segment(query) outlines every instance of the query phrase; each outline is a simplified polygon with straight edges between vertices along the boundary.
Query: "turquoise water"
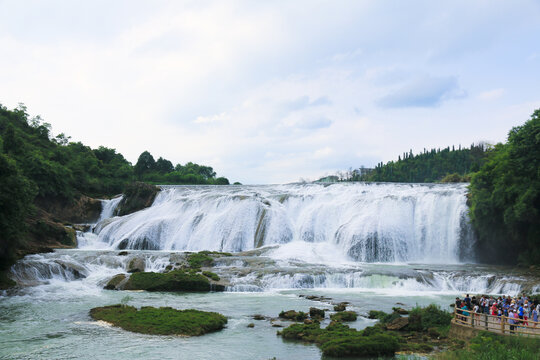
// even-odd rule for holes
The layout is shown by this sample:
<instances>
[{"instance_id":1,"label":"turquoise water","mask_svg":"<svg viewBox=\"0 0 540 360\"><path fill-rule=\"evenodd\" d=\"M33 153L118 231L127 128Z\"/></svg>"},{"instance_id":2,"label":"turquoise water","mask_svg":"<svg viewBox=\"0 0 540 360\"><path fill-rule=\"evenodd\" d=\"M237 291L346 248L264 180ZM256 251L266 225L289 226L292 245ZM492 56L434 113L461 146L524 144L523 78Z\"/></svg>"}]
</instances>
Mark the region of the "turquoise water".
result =
<instances>
[{"instance_id":1,"label":"turquoise water","mask_svg":"<svg viewBox=\"0 0 540 360\"><path fill-rule=\"evenodd\" d=\"M182 294L135 292L121 292L88 288L76 282L54 282L25 290L19 294L0 298L0 357L7 359L161 359L272 359L318 359L322 356L317 346L285 341L275 334L280 329L272 326L270 320L254 321L251 316L255 314L261 314L268 317L277 317L280 311L291 309L308 311L311 306L330 309L330 304L307 300L298 294L313 294L331 297L335 302L350 301L352 309L364 314L371 309L389 310L398 301L410 306L435 302L446 305L452 302L452 296L410 296L396 298L375 293L340 290L291 290L254 293L228 293ZM93 307L119 303L123 300L134 306L169 306L180 309L192 308L220 312L228 317L227 327L221 331L199 337L155 336L132 333L93 321L87 313ZM360 329L373 324L372 320L361 317L350 326ZM248 323L255 323L255 328L247 328Z\"/></svg>"}]
</instances>

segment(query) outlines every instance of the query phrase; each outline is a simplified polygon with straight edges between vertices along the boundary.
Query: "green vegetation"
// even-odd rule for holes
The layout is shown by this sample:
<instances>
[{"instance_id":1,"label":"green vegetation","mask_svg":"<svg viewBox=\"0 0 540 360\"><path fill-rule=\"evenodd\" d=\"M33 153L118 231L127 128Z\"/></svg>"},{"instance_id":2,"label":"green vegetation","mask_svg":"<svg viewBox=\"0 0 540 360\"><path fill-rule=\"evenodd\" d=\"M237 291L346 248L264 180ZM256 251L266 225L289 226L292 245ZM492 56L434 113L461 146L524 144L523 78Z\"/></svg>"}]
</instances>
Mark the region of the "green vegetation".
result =
<instances>
[{"instance_id":1,"label":"green vegetation","mask_svg":"<svg viewBox=\"0 0 540 360\"><path fill-rule=\"evenodd\" d=\"M295 321L303 321L308 318L308 314L304 312L300 311L298 312L294 310L289 310L287 311L281 311L279 315L279 317L285 319Z\"/></svg>"},{"instance_id":2,"label":"green vegetation","mask_svg":"<svg viewBox=\"0 0 540 360\"><path fill-rule=\"evenodd\" d=\"M382 324L386 324L391 322L397 318L401 317L398 313L394 312L390 314L386 313L382 311L371 310L368 314L368 318L371 319L378 319Z\"/></svg>"},{"instance_id":3,"label":"green vegetation","mask_svg":"<svg viewBox=\"0 0 540 360\"><path fill-rule=\"evenodd\" d=\"M321 349L324 356L342 357L357 356L392 356L399 348L399 338L390 334L385 334L381 331L370 328L360 331L349 327L338 322L333 322L322 330L319 323L305 324L294 324L286 328L282 331L277 333L285 339L316 343Z\"/></svg>"},{"instance_id":4,"label":"green vegetation","mask_svg":"<svg viewBox=\"0 0 540 360\"><path fill-rule=\"evenodd\" d=\"M165 273L143 272L133 273L128 280L124 288L126 290L166 291L211 291L211 286L207 277L194 271L186 270L175 270Z\"/></svg>"},{"instance_id":5,"label":"green vegetation","mask_svg":"<svg viewBox=\"0 0 540 360\"><path fill-rule=\"evenodd\" d=\"M206 312L192 309L184 310L177 310L170 307L163 307L159 308L149 307L143 307L139 310L134 307L121 304L95 308L90 310L90 316L95 320L102 320L129 331L140 333L156 335L175 335L198 336L211 332L221 330L227 322L226 317L218 313L212 312Z\"/></svg>"},{"instance_id":6,"label":"green vegetation","mask_svg":"<svg viewBox=\"0 0 540 360\"><path fill-rule=\"evenodd\" d=\"M348 322L357 320L357 316L356 312L352 311L342 311L331 315L330 318L334 321L346 321Z\"/></svg>"},{"instance_id":7,"label":"green vegetation","mask_svg":"<svg viewBox=\"0 0 540 360\"><path fill-rule=\"evenodd\" d=\"M184 165L178 164L175 166L168 160L161 157L156 161L148 151L144 151L139 157L134 169L135 174L138 180L156 184L199 184L222 185L229 185L229 180L223 177L216 178L216 174L212 167L197 164L189 162Z\"/></svg>"},{"instance_id":8,"label":"green vegetation","mask_svg":"<svg viewBox=\"0 0 540 360\"><path fill-rule=\"evenodd\" d=\"M154 162L151 154L144 151L135 167L114 149L103 147L93 149L79 142L71 142L69 137L63 134L52 136L51 126L39 117L30 118L24 104L11 111L0 104L0 197L0 271L7 269L19 257L29 252L40 251L51 246L66 245L65 231L56 231L61 222L69 223L75 222L90 209L94 214L96 205L100 206L99 201L90 201L89 197L108 197L124 192L133 192L131 199L139 199L132 204L124 204L123 209L125 213L146 205L155 195L155 188L148 190L139 184L127 186L136 179L169 184L229 184L226 178L217 178L211 167L190 163L173 167L170 161L161 158ZM44 237L42 230L43 224L48 227Z\"/></svg>"},{"instance_id":9,"label":"green vegetation","mask_svg":"<svg viewBox=\"0 0 540 360\"><path fill-rule=\"evenodd\" d=\"M208 252L197 252L199 253L194 253L189 255L187 259L188 262L191 268L198 269L202 267L203 266L208 267L212 266L214 262L213 258L208 255Z\"/></svg>"},{"instance_id":10,"label":"green vegetation","mask_svg":"<svg viewBox=\"0 0 540 360\"><path fill-rule=\"evenodd\" d=\"M470 216L478 235L478 254L483 262L535 264L540 263L540 111L539 108L524 125L515 127L509 132L507 144L498 144L489 152L488 161L472 178L470 188Z\"/></svg>"},{"instance_id":11,"label":"green vegetation","mask_svg":"<svg viewBox=\"0 0 540 360\"><path fill-rule=\"evenodd\" d=\"M454 316L450 313L441 309L436 305L432 304L424 308L418 307L413 308L409 313L409 323L407 327L408 330L417 331L423 331L425 332L432 328L438 328L447 333L450 322L453 317Z\"/></svg>"},{"instance_id":12,"label":"green vegetation","mask_svg":"<svg viewBox=\"0 0 540 360\"><path fill-rule=\"evenodd\" d=\"M540 339L528 338L517 336L503 336L488 332L481 332L469 342L468 346L463 349L457 349L441 353L437 357L437 359L446 360L505 360L509 359L530 360L537 360L540 353Z\"/></svg>"},{"instance_id":13,"label":"green vegetation","mask_svg":"<svg viewBox=\"0 0 540 360\"><path fill-rule=\"evenodd\" d=\"M372 171L362 171L366 169L354 170L348 180L355 181L400 182L417 182L421 183L430 182L464 182L469 181L471 173L477 172L484 163L485 163L488 149L484 144L472 144L470 148L461 148L461 146L457 149L448 147L444 149L432 149L428 152L425 148L422 154L413 155L412 151L403 154L403 159L400 155L397 161L391 161L385 164L381 163L376 166Z\"/></svg>"},{"instance_id":14,"label":"green vegetation","mask_svg":"<svg viewBox=\"0 0 540 360\"><path fill-rule=\"evenodd\" d=\"M215 273L208 271L203 271L202 274L207 277L215 281L219 281L220 279L220 277Z\"/></svg>"}]
</instances>

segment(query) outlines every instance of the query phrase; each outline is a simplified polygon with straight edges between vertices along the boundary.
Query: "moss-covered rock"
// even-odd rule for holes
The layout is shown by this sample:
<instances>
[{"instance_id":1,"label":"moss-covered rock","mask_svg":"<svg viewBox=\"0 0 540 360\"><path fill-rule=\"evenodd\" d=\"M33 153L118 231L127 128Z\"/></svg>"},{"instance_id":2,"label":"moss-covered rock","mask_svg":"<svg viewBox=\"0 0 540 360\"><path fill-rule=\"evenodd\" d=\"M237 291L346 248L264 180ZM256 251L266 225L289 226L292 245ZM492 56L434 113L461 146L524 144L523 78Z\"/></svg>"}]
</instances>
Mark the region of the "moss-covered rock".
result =
<instances>
[{"instance_id":1,"label":"moss-covered rock","mask_svg":"<svg viewBox=\"0 0 540 360\"><path fill-rule=\"evenodd\" d=\"M140 333L156 335L174 335L197 336L222 329L227 322L226 317L218 313L212 312L206 312L192 309L184 310L177 310L170 307L163 307L159 308L149 307L143 307L140 309L131 306L121 305L112 305L103 307L94 308L90 310L90 316L95 320L100 320L105 321L129 331Z\"/></svg>"},{"instance_id":2,"label":"moss-covered rock","mask_svg":"<svg viewBox=\"0 0 540 360\"><path fill-rule=\"evenodd\" d=\"M151 206L159 190L156 186L141 182L135 182L127 185L123 192L124 197L118 206L117 215L122 216L138 211Z\"/></svg>"},{"instance_id":3,"label":"moss-covered rock","mask_svg":"<svg viewBox=\"0 0 540 360\"><path fill-rule=\"evenodd\" d=\"M105 285L104 289L110 290L114 290L118 289L120 284L126 279L126 275L124 274L117 274Z\"/></svg>"},{"instance_id":4,"label":"moss-covered rock","mask_svg":"<svg viewBox=\"0 0 540 360\"><path fill-rule=\"evenodd\" d=\"M341 303L340 303L334 306L334 311L338 312L345 311L346 309L347 303L343 302Z\"/></svg>"},{"instance_id":5,"label":"moss-covered rock","mask_svg":"<svg viewBox=\"0 0 540 360\"><path fill-rule=\"evenodd\" d=\"M303 321L307 318L308 314L304 312L300 311L298 312L294 310L287 310L289 311L284 311L280 312L279 316L280 318L295 321Z\"/></svg>"},{"instance_id":6,"label":"moss-covered rock","mask_svg":"<svg viewBox=\"0 0 540 360\"><path fill-rule=\"evenodd\" d=\"M316 319L324 319L325 315L325 311L324 309L320 309L313 307L312 306L309 310L309 314L311 318Z\"/></svg>"},{"instance_id":7,"label":"moss-covered rock","mask_svg":"<svg viewBox=\"0 0 540 360\"><path fill-rule=\"evenodd\" d=\"M211 280L218 281L220 280L220 276L215 273L208 271L203 271L202 274L207 277L211 279Z\"/></svg>"},{"instance_id":8,"label":"moss-covered rock","mask_svg":"<svg viewBox=\"0 0 540 360\"><path fill-rule=\"evenodd\" d=\"M208 252L204 252L192 253L194 254L189 254L187 260L191 268L193 268L197 269L203 267L209 267L213 266L214 262L214 260L210 255L209 257Z\"/></svg>"},{"instance_id":9,"label":"moss-covered rock","mask_svg":"<svg viewBox=\"0 0 540 360\"><path fill-rule=\"evenodd\" d=\"M141 272L133 273L122 289L127 290L165 291L179 291L224 291L224 287L216 284L211 284L208 278L193 271L185 270L174 270L167 273Z\"/></svg>"},{"instance_id":10,"label":"moss-covered rock","mask_svg":"<svg viewBox=\"0 0 540 360\"><path fill-rule=\"evenodd\" d=\"M126 270L128 273L143 272L144 272L146 263L144 258L136 257L132 259L131 259L128 264Z\"/></svg>"},{"instance_id":11,"label":"moss-covered rock","mask_svg":"<svg viewBox=\"0 0 540 360\"><path fill-rule=\"evenodd\" d=\"M331 320L340 322L347 321L356 321L357 319L357 313L353 311L341 311L343 312L338 312L330 316Z\"/></svg>"}]
</instances>

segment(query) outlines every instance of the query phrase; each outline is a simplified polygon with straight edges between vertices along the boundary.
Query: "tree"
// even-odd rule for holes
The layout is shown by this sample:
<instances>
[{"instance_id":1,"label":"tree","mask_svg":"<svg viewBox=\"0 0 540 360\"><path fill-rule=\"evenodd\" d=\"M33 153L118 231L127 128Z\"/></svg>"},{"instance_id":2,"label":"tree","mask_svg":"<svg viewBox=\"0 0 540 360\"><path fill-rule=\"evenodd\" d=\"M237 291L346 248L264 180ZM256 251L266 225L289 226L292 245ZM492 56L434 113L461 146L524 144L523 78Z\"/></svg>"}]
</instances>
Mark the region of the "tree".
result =
<instances>
[{"instance_id":1,"label":"tree","mask_svg":"<svg viewBox=\"0 0 540 360\"><path fill-rule=\"evenodd\" d=\"M155 161L153 157L148 151L144 151L139 157L137 162L134 168L134 172L136 176L140 179L141 179L143 175L153 171L155 168Z\"/></svg>"},{"instance_id":2,"label":"tree","mask_svg":"<svg viewBox=\"0 0 540 360\"><path fill-rule=\"evenodd\" d=\"M16 162L4 154L0 154L0 195L0 270L3 270L10 266L15 259L16 250L26 229L25 224L25 220L31 209L32 204L36 191L35 186L26 178L21 173L17 167Z\"/></svg>"},{"instance_id":3,"label":"tree","mask_svg":"<svg viewBox=\"0 0 540 360\"><path fill-rule=\"evenodd\" d=\"M156 162L155 166L155 170L162 174L170 173L170 172L174 171L174 167L170 161L160 157Z\"/></svg>"},{"instance_id":4,"label":"tree","mask_svg":"<svg viewBox=\"0 0 540 360\"><path fill-rule=\"evenodd\" d=\"M509 133L507 144L498 144L489 150L489 161L472 177L470 189L471 199L470 217L478 235L478 253L484 262L495 262L533 264L540 264L540 109L538 109L524 125L513 128Z\"/></svg>"}]
</instances>

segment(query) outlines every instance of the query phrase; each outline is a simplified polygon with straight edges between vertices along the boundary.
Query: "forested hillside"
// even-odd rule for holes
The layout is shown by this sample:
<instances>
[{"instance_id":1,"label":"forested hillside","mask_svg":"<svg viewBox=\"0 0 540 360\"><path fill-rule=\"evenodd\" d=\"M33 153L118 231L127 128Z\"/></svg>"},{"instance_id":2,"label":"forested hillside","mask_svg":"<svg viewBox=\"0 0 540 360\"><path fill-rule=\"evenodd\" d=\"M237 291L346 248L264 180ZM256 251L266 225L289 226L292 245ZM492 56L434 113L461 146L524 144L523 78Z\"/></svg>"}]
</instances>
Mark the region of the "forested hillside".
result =
<instances>
[{"instance_id":1,"label":"forested hillside","mask_svg":"<svg viewBox=\"0 0 540 360\"><path fill-rule=\"evenodd\" d=\"M478 234L478 255L482 261L498 263L516 263L536 265L540 264L540 109L538 109L524 125L512 128L509 133L507 144L497 144L493 150L489 152L486 164L476 173L472 177L470 188L470 213L472 222Z\"/></svg>"},{"instance_id":2,"label":"forested hillside","mask_svg":"<svg viewBox=\"0 0 540 360\"><path fill-rule=\"evenodd\" d=\"M486 158L487 146L483 144L472 144L470 148L464 148L458 147L458 149L448 147L443 149L432 149L428 151L424 149L423 153L415 155L411 152L403 154L403 157L399 156L397 161L391 161L385 164L381 163L376 166L370 173L360 176L353 176L352 180L390 182L463 182L471 180L469 177L472 172L478 171L484 163Z\"/></svg>"},{"instance_id":3,"label":"forested hillside","mask_svg":"<svg viewBox=\"0 0 540 360\"><path fill-rule=\"evenodd\" d=\"M114 149L103 147L93 149L79 142L72 142L65 134L51 135L51 126L39 117L30 118L23 105L11 111L0 104L0 269L8 267L17 256L17 251L28 245L32 237L38 241L49 236L61 244L68 246L73 243L74 232L62 225L80 219L74 211L76 207L85 207L99 214L100 204L89 197L105 197L121 193L126 186L134 181L139 180L156 183L201 184L229 184L227 178L216 178L216 174L211 167L195 164L190 162L183 166L178 163L174 168L171 162L162 158L157 161L147 152L143 152L135 167Z\"/></svg>"}]
</instances>

